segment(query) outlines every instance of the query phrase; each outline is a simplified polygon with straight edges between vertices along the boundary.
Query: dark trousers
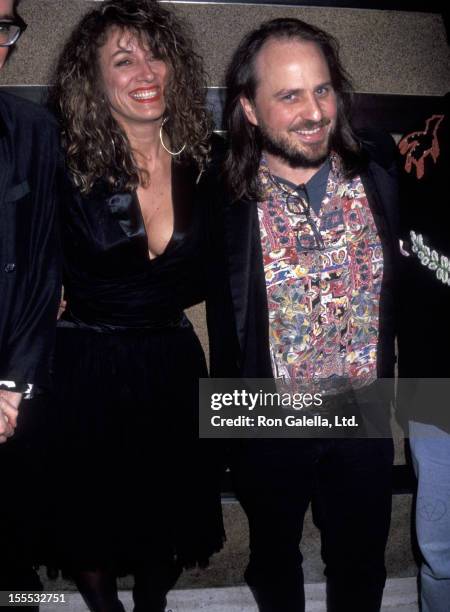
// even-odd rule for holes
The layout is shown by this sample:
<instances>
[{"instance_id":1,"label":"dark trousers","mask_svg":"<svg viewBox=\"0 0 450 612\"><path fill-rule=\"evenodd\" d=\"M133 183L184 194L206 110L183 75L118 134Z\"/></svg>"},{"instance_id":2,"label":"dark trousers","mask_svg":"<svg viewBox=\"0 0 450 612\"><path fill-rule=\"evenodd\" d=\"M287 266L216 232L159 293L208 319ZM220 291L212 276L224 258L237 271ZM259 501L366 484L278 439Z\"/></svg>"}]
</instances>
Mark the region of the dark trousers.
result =
<instances>
[{"instance_id":1,"label":"dark trousers","mask_svg":"<svg viewBox=\"0 0 450 612\"><path fill-rule=\"evenodd\" d=\"M18 423L14 436L0 446L0 464L2 476L2 497L0 505L0 523L2 527L0 550L0 591L14 592L39 591L43 588L34 567L39 560L45 536L48 513L45 508L53 502L54 491L46 455L48 448L48 432L53 425L47 411L46 400L42 397L21 402ZM32 610L33 606L26 609Z\"/></svg>"},{"instance_id":2,"label":"dark trousers","mask_svg":"<svg viewBox=\"0 0 450 612\"><path fill-rule=\"evenodd\" d=\"M250 560L244 576L256 599L260 612L301 612L305 610L305 603L301 553L299 549L305 513L311 501L314 521L321 533L321 550L327 581L328 612L379 612L386 577L384 554L390 524L392 483L393 446L392 439L385 439L263 440L248 440L236 443L232 453L232 473L236 494L248 517L250 533Z\"/></svg>"}]
</instances>

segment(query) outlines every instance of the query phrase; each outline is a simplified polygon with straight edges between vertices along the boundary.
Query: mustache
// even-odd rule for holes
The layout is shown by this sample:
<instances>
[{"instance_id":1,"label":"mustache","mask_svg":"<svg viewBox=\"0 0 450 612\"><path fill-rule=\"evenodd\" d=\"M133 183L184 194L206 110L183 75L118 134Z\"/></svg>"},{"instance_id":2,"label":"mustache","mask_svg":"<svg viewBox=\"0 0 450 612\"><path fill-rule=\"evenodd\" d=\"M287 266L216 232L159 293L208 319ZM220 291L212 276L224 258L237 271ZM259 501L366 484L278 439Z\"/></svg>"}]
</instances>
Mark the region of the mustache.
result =
<instances>
[{"instance_id":1,"label":"mustache","mask_svg":"<svg viewBox=\"0 0 450 612\"><path fill-rule=\"evenodd\" d=\"M309 120L297 124L291 127L288 131L311 130L316 129L328 126L331 122L331 119L327 118L324 118L317 122Z\"/></svg>"}]
</instances>

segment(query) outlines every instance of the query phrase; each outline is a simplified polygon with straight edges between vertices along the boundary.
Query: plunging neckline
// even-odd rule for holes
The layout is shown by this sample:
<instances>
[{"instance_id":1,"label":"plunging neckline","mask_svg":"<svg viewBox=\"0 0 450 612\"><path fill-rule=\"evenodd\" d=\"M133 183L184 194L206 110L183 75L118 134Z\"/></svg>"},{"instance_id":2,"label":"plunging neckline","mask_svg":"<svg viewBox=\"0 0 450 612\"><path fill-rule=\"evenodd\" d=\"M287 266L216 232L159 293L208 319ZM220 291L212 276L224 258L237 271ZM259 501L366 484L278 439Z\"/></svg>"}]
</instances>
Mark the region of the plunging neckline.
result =
<instances>
[{"instance_id":1,"label":"plunging neckline","mask_svg":"<svg viewBox=\"0 0 450 612\"><path fill-rule=\"evenodd\" d=\"M191 225L195 206L194 197L197 186L198 169L195 164L185 165L176 164L172 163L172 173L171 177L173 216L173 228L171 236L163 252L155 257L150 259L148 244L148 236L139 200L137 196L137 190L131 191L116 190L107 197L106 204L124 234L138 247L141 256L147 263L152 264L170 253L184 238Z\"/></svg>"},{"instance_id":2,"label":"plunging neckline","mask_svg":"<svg viewBox=\"0 0 450 612\"><path fill-rule=\"evenodd\" d=\"M143 228L146 242L147 250L147 257L149 262L152 262L158 259L164 255L172 244L176 229L176 217L174 201L173 195L173 191L171 188L171 203L173 216L173 220L172 231L168 240L163 250L159 253L152 257L151 252L149 246L149 233L146 226L141 204L139 198L137 191L135 191L134 196L137 202L135 202L139 212L140 218Z\"/></svg>"},{"instance_id":3,"label":"plunging neckline","mask_svg":"<svg viewBox=\"0 0 450 612\"><path fill-rule=\"evenodd\" d=\"M188 166L177 165L172 159L171 166L171 200L173 215L173 228L169 239L163 251L152 258L150 255L149 242L149 236L145 222L141 205L138 195L137 190L134 191L133 196L143 230L146 246L146 251L148 263L153 263L168 254L176 242L181 239L187 227L193 202L193 194L195 186L195 167L192 163Z\"/></svg>"},{"instance_id":4,"label":"plunging neckline","mask_svg":"<svg viewBox=\"0 0 450 612\"><path fill-rule=\"evenodd\" d=\"M174 171L174 163L171 159L170 170L170 204L172 211L172 229L168 240L161 252L152 256L149 243L150 235L156 235L156 232L148 232L146 224L144 214L140 199L138 193L138 189L135 190L133 196L135 199L135 203L140 217L140 221L142 225L146 242L146 248L148 262L152 262L164 255L171 244L175 233L176 223L177 224L174 197L173 181Z\"/></svg>"}]
</instances>

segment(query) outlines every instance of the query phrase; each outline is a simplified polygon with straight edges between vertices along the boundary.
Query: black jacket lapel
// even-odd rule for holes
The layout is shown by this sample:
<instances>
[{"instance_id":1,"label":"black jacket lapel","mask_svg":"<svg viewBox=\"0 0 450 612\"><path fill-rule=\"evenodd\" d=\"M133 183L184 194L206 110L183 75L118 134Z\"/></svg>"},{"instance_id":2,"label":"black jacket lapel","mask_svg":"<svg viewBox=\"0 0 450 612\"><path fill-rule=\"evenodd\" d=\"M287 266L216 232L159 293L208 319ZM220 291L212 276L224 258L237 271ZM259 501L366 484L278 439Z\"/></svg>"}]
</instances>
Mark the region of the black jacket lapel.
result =
<instances>
[{"instance_id":1,"label":"black jacket lapel","mask_svg":"<svg viewBox=\"0 0 450 612\"><path fill-rule=\"evenodd\" d=\"M10 162L8 158L6 132L3 119L0 111L0 205L4 202L6 190L8 179L10 172Z\"/></svg>"},{"instance_id":2,"label":"black jacket lapel","mask_svg":"<svg viewBox=\"0 0 450 612\"><path fill-rule=\"evenodd\" d=\"M361 177L382 246L384 263L384 268L379 307L379 332L377 366L378 377L392 377L394 372L394 341L397 325L397 312L396 308L397 300L399 254L398 231L397 184L394 177L390 177L386 170L372 162L366 171L362 173Z\"/></svg>"},{"instance_id":3,"label":"black jacket lapel","mask_svg":"<svg viewBox=\"0 0 450 612\"><path fill-rule=\"evenodd\" d=\"M249 291L250 287L252 258L252 237L255 217L257 217L256 203L247 201L239 201L228 205L225 214L225 228L228 257L230 285L231 293L234 309L238 339L242 351L243 351L247 318Z\"/></svg>"},{"instance_id":4,"label":"black jacket lapel","mask_svg":"<svg viewBox=\"0 0 450 612\"><path fill-rule=\"evenodd\" d=\"M225 222L231 295L234 309L237 335L241 351L242 360L241 365L241 373L244 377L255 378L272 378L272 369L270 359L268 329L268 308L257 206L255 202L242 201L230 205L227 211L227 217Z\"/></svg>"}]
</instances>

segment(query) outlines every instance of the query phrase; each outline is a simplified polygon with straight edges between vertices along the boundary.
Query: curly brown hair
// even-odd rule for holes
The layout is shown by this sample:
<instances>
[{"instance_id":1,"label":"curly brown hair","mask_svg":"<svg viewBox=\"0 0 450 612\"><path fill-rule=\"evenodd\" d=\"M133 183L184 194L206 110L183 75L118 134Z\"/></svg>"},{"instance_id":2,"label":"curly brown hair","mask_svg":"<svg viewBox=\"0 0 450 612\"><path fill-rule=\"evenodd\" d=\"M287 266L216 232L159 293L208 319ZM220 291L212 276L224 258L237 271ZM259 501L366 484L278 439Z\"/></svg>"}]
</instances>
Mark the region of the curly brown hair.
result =
<instances>
[{"instance_id":1,"label":"curly brown hair","mask_svg":"<svg viewBox=\"0 0 450 612\"><path fill-rule=\"evenodd\" d=\"M56 68L51 103L62 124L62 136L69 170L77 187L84 193L89 192L98 179L105 179L111 186L133 191L140 184L148 185L150 179L148 172L138 166L127 136L104 103L98 57L100 47L104 45L111 30L117 28L130 32L151 47L153 53L168 63L172 73L166 95L166 113L170 118L164 128L168 135L173 149L177 150L185 144L183 152L176 160L180 162L195 161L201 170L208 160L209 150L208 140L212 130L212 122L206 107L206 79L201 58L194 50L189 28L170 11L165 9L155 0L109 0L84 16L71 34L59 58Z\"/></svg>"}]
</instances>

